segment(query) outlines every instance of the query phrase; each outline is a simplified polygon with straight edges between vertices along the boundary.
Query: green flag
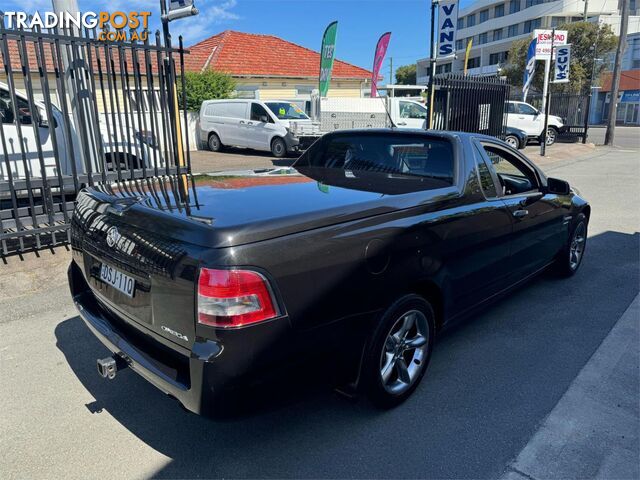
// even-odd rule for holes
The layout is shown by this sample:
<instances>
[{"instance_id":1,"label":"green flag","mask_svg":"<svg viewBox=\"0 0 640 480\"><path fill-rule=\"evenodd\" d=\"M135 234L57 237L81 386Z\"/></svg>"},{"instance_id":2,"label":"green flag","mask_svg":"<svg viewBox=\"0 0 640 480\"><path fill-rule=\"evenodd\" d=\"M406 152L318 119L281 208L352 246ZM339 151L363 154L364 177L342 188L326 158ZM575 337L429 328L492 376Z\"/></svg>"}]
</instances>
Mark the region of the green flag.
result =
<instances>
[{"instance_id":1,"label":"green flag","mask_svg":"<svg viewBox=\"0 0 640 480\"><path fill-rule=\"evenodd\" d=\"M321 97L326 97L329 89L334 61L335 55L335 47L337 31L337 21L333 21L326 29L323 36L321 51L321 57L319 81L319 91Z\"/></svg>"}]
</instances>

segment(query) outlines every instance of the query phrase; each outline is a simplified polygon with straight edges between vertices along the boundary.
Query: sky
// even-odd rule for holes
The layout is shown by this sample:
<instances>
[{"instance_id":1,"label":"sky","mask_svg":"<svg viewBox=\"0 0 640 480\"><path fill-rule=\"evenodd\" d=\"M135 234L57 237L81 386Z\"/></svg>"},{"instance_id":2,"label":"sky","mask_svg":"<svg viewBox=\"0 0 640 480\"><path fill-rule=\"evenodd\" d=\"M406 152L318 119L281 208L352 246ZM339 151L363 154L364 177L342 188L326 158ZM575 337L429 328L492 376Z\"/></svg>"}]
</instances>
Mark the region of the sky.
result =
<instances>
[{"instance_id":1,"label":"sky","mask_svg":"<svg viewBox=\"0 0 640 480\"><path fill-rule=\"evenodd\" d=\"M324 30L331 21L338 20L338 35L336 47L337 58L368 69L372 68L374 49L379 36L388 31L392 32L391 41L381 73L388 80L390 61L392 57L394 70L399 66L412 63L429 55L430 0L194 0L200 12L199 16L176 20L170 24L172 36L183 35L187 46L227 29L251 33L272 34L314 50L319 51ZM133 9L152 12L151 23L154 29L159 27L159 0L77 0L81 11L128 11ZM51 0L1 0L1 10L8 11L42 12L51 10ZM470 4L471 0L464 0L460 7Z\"/></svg>"}]
</instances>

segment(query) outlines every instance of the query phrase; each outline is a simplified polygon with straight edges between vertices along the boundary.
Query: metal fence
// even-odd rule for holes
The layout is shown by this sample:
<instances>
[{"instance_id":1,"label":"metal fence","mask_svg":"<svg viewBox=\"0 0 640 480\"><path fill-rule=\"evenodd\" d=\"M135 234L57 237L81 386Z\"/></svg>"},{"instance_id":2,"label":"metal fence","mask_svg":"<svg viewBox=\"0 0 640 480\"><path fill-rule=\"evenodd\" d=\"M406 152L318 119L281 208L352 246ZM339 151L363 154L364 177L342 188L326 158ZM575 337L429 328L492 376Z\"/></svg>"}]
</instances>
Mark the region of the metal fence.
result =
<instances>
[{"instance_id":1,"label":"metal fence","mask_svg":"<svg viewBox=\"0 0 640 480\"><path fill-rule=\"evenodd\" d=\"M178 49L165 45L159 34L148 35L144 42L103 41L96 30L78 30L74 31L9 29L0 15L0 59L5 67L0 78L0 255L70 241L69 224L77 192L85 186L190 173L189 147L184 148L180 128L180 105L186 120L186 98L178 93L178 84L184 85L184 47L180 37Z\"/></svg>"},{"instance_id":2,"label":"metal fence","mask_svg":"<svg viewBox=\"0 0 640 480\"><path fill-rule=\"evenodd\" d=\"M549 111L550 115L554 115L562 118L565 128L559 135L559 140L566 140L573 141L586 135L586 131L584 125L589 95L556 93L550 95ZM543 98L542 94L530 94L527 98L527 102L539 110L542 110ZM523 98L519 95L511 99L520 101Z\"/></svg>"},{"instance_id":3,"label":"metal fence","mask_svg":"<svg viewBox=\"0 0 640 480\"><path fill-rule=\"evenodd\" d=\"M446 75L434 77L435 90L434 101L434 129L461 131L480 133L497 137L503 139L506 123L505 106L510 94L510 85L503 79L496 77L477 77L458 75Z\"/></svg>"}]
</instances>

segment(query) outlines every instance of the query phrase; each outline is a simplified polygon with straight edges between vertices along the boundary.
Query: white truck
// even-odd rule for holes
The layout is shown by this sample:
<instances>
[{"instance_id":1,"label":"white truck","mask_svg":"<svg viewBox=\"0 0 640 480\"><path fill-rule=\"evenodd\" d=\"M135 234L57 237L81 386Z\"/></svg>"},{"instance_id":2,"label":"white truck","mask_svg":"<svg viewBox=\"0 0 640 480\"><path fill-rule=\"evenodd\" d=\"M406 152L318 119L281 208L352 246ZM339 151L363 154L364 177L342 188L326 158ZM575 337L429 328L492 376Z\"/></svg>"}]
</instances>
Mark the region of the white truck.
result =
<instances>
[{"instance_id":1,"label":"white truck","mask_svg":"<svg viewBox=\"0 0 640 480\"><path fill-rule=\"evenodd\" d=\"M291 122L290 130L293 135L300 139L300 145L306 145L326 133L338 130L369 128L385 128L393 126L402 129L425 129L427 119L427 108L418 101L414 99L403 97L381 97L375 98L337 97L335 98L312 98L309 110L311 114L312 122Z\"/></svg>"},{"instance_id":2,"label":"white truck","mask_svg":"<svg viewBox=\"0 0 640 480\"><path fill-rule=\"evenodd\" d=\"M544 114L529 104L524 102L516 101L509 101L506 106L507 126L524 131L529 139L542 141L542 136L544 129ZM547 145L552 145L557 140L558 136L565 128L563 119L557 116L549 115L548 122L547 137L546 141Z\"/></svg>"},{"instance_id":3,"label":"white truck","mask_svg":"<svg viewBox=\"0 0 640 480\"><path fill-rule=\"evenodd\" d=\"M67 119L59 108L51 103L52 119L48 119L46 106L42 101L34 100L35 112L31 111L27 95L16 90L15 97L17 104L14 109L13 99L7 84L0 82L0 129L0 182L14 182L27 180L27 171L30 179L49 178L72 176L74 169L77 175L87 174L88 167L80 152L80 138L71 118ZM100 134L107 164L107 170L115 171L115 162L119 162L122 168L141 168L143 164L150 166L151 151L149 132L143 132L130 126L128 132L123 124L124 138L118 127L114 133L112 126L106 127L107 120L103 114L99 115ZM36 134L38 135L44 167L44 172L41 167ZM100 172L101 168L95 160L91 166L91 172ZM9 192L2 189L0 198L6 197ZM54 136L58 155L56 164L54 144Z\"/></svg>"}]
</instances>

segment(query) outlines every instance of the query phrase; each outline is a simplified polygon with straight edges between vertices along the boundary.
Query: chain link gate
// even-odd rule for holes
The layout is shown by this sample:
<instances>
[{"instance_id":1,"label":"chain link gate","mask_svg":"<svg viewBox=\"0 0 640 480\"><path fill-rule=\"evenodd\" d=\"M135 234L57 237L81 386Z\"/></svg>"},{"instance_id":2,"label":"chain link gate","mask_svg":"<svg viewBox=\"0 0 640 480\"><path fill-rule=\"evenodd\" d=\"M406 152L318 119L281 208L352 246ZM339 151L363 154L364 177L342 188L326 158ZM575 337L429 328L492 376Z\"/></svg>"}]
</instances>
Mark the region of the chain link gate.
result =
<instances>
[{"instance_id":1,"label":"chain link gate","mask_svg":"<svg viewBox=\"0 0 640 480\"><path fill-rule=\"evenodd\" d=\"M141 42L102 41L95 30L33 30L6 28L4 18L0 13L0 59L5 67L0 73L0 251L2 255L70 242L69 224L77 192L83 187L131 181L132 188L141 191L155 185L154 178L173 176L173 184L188 186L187 175L191 173L188 136L180 133L180 121L187 125L186 100L184 89L184 50L181 36L178 48L166 48L158 32ZM183 94L178 102L178 82ZM183 119L178 110L181 102Z\"/></svg>"}]
</instances>

